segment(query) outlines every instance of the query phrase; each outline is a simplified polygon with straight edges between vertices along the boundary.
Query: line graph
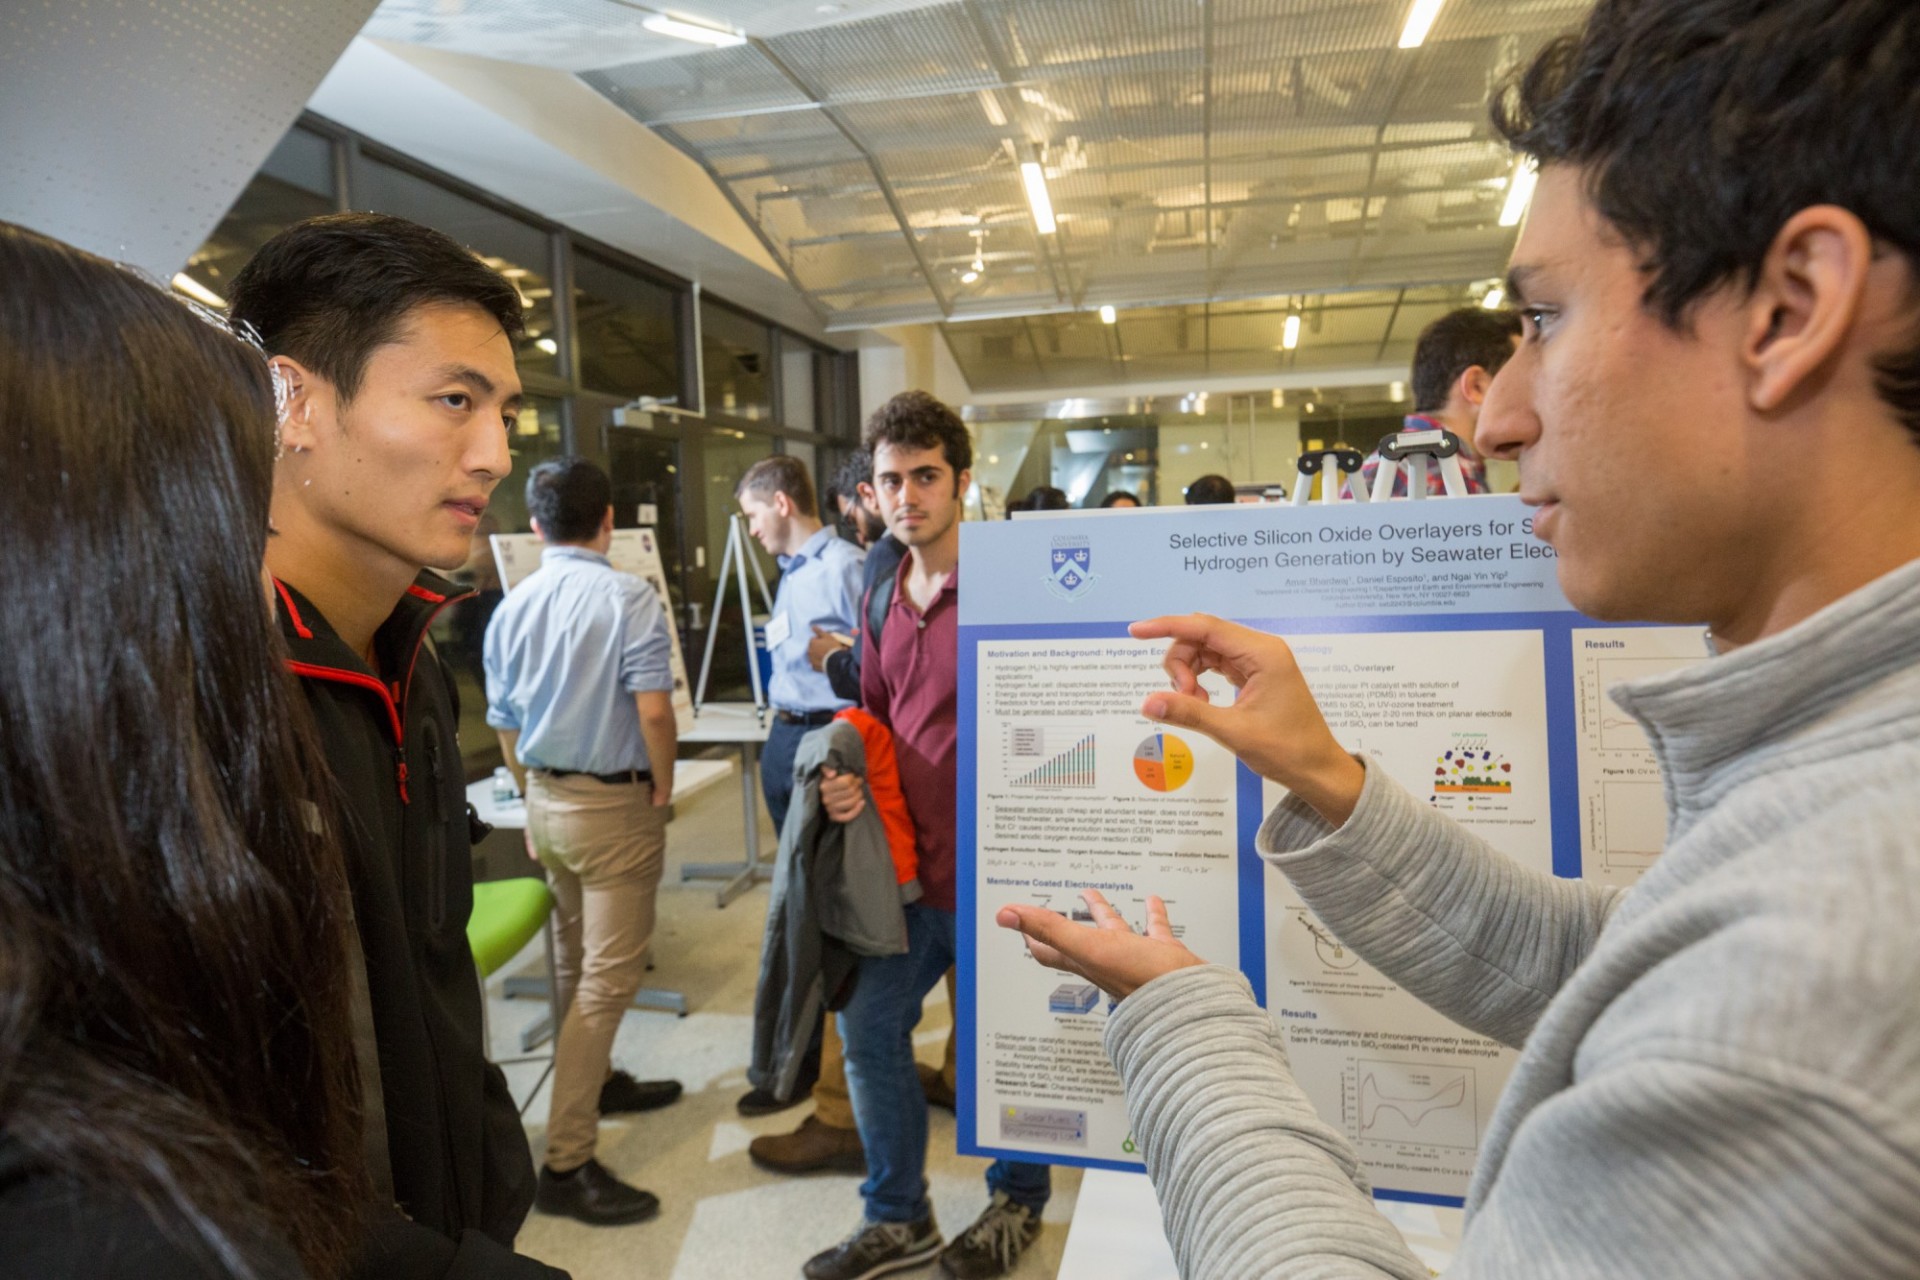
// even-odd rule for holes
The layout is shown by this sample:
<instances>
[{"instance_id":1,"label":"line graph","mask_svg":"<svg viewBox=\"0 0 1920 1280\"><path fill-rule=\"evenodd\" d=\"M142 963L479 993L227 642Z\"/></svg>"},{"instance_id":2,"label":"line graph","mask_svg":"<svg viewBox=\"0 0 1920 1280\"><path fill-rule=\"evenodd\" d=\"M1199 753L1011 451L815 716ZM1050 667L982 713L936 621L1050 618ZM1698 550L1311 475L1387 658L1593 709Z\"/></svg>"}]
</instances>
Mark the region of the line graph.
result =
<instances>
[{"instance_id":1,"label":"line graph","mask_svg":"<svg viewBox=\"0 0 1920 1280\"><path fill-rule=\"evenodd\" d=\"M1473 1068L1379 1060L1355 1059L1348 1078L1349 1100L1347 1119L1350 1134L1356 1142L1374 1142L1472 1150L1478 1147L1477 1080Z\"/></svg>"}]
</instances>

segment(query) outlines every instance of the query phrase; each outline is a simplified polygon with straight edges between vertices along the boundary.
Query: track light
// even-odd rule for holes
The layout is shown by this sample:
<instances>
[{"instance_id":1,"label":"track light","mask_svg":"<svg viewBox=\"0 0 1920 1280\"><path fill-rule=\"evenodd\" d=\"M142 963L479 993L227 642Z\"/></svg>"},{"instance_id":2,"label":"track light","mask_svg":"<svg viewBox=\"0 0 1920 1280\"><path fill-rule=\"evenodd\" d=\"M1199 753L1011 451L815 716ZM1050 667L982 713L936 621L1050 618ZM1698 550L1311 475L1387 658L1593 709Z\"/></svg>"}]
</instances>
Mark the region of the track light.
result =
<instances>
[{"instance_id":1,"label":"track light","mask_svg":"<svg viewBox=\"0 0 1920 1280\"><path fill-rule=\"evenodd\" d=\"M1099 308L1099 318L1104 325L1112 325L1116 323L1117 315L1115 307L1111 305L1104 305Z\"/></svg>"},{"instance_id":2,"label":"track light","mask_svg":"<svg viewBox=\"0 0 1920 1280\"><path fill-rule=\"evenodd\" d=\"M1501 227L1512 227L1518 225L1525 213L1534 192L1538 176L1537 163L1530 157L1523 157L1517 162L1509 181L1507 196L1499 221Z\"/></svg>"}]
</instances>

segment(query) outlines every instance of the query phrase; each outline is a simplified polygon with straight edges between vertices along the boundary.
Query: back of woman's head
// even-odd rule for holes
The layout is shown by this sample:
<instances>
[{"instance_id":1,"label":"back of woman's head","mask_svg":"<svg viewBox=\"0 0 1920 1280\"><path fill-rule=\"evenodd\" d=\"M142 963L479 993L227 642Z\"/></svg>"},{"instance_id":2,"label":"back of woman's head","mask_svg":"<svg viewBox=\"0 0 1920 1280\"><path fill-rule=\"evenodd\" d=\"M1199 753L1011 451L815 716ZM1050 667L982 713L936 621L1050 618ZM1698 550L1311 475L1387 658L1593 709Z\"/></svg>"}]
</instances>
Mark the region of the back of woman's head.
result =
<instances>
[{"instance_id":1,"label":"back of woman's head","mask_svg":"<svg viewBox=\"0 0 1920 1280\"><path fill-rule=\"evenodd\" d=\"M260 579L275 451L272 387L261 355L126 271L46 238L0 222L0 572L0 962L0 1129L46 1171L129 1197L215 1267L248 1275L266 1236L291 1244L314 1275L338 1271L365 1188L341 955L344 879L310 796L313 756L281 665Z\"/></svg>"}]
</instances>

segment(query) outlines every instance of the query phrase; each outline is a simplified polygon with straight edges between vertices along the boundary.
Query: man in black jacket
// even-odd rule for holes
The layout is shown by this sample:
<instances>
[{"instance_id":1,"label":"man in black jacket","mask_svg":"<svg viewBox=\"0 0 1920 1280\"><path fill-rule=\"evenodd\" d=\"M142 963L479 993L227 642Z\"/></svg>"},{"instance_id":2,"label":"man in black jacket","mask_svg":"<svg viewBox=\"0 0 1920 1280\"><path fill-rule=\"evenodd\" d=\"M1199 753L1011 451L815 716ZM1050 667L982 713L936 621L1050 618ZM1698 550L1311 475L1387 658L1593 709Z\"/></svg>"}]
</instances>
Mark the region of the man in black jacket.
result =
<instances>
[{"instance_id":1,"label":"man in black jacket","mask_svg":"<svg viewBox=\"0 0 1920 1280\"><path fill-rule=\"evenodd\" d=\"M258 331L286 394L268 555L293 671L300 677L335 780L356 918L358 951L350 966L368 1123L367 1156L376 1184L395 1209L372 1224L357 1270L363 1276L555 1278L563 1274L510 1251L534 1193L527 1139L502 1073L485 1059L478 978L465 934L472 903L470 826L452 685L426 637L434 616L463 595L430 570L461 565L492 490L512 467L507 441L521 397L512 341L523 331L516 289L445 235L389 216L346 213L303 221L269 241L233 281L231 316Z\"/></svg>"}]
</instances>

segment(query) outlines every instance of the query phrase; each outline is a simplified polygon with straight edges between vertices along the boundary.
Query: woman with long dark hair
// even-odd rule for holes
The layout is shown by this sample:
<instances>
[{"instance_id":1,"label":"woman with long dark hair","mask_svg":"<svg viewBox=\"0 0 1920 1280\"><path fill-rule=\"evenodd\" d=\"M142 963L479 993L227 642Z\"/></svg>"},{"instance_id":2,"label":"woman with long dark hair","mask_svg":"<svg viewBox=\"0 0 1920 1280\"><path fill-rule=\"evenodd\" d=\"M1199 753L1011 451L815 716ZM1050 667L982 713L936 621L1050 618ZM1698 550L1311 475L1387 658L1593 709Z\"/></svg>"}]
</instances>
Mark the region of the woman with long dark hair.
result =
<instances>
[{"instance_id":1,"label":"woman with long dark hair","mask_svg":"<svg viewBox=\"0 0 1920 1280\"><path fill-rule=\"evenodd\" d=\"M315 796L318 772L278 652L261 576L276 447L273 394L263 356L127 271L34 233L0 222L0 1260L9 1276L331 1278L344 1274L368 1193L351 1044L344 875Z\"/></svg>"}]
</instances>

